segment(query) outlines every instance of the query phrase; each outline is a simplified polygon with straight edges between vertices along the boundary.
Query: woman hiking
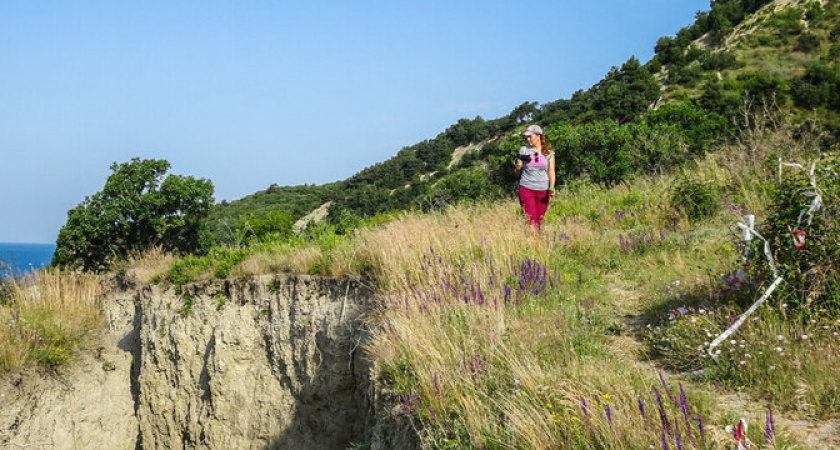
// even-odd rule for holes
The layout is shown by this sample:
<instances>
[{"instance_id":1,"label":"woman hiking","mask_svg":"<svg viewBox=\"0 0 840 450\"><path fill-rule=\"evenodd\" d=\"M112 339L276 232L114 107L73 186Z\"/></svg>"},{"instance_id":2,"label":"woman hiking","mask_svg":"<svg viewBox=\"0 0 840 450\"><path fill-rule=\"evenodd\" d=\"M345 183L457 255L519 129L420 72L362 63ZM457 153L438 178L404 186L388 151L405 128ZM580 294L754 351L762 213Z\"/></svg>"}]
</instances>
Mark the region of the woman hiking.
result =
<instances>
[{"instance_id":1,"label":"woman hiking","mask_svg":"<svg viewBox=\"0 0 840 450\"><path fill-rule=\"evenodd\" d=\"M555 192L555 163L551 146L547 144L545 136L541 127L537 125L530 125L523 134L528 143L520 148L514 162L515 172L519 179L519 200L528 222L536 231L540 231L542 219L546 212L551 197Z\"/></svg>"}]
</instances>

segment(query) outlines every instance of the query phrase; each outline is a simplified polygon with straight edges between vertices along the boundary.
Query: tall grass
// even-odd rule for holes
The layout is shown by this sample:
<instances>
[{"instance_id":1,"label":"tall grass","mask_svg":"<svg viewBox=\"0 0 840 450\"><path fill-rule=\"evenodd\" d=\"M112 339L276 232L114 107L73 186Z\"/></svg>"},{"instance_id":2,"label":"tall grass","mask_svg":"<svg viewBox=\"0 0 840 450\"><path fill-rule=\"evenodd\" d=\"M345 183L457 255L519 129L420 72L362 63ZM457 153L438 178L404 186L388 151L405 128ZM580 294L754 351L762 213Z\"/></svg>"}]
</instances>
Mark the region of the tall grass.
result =
<instances>
[{"instance_id":1,"label":"tall grass","mask_svg":"<svg viewBox=\"0 0 840 450\"><path fill-rule=\"evenodd\" d=\"M0 308L0 318L3 324L0 328L0 370L12 370L36 362L48 365L60 365L69 360L75 350L84 344L93 331L102 325L100 285L97 276L51 269L44 269L25 274L22 278L9 281L9 297Z\"/></svg>"},{"instance_id":2,"label":"tall grass","mask_svg":"<svg viewBox=\"0 0 840 450\"><path fill-rule=\"evenodd\" d=\"M148 284L158 275L165 272L172 264L176 258L173 254L165 252L160 246L153 246L141 252L134 252L130 254L126 262L127 265L133 273L138 283L142 285Z\"/></svg>"},{"instance_id":3,"label":"tall grass","mask_svg":"<svg viewBox=\"0 0 840 450\"><path fill-rule=\"evenodd\" d=\"M243 276L280 270L359 277L373 284L382 297L369 318L376 330L366 350L378 369L379 381L398 396L403 419L416 427L427 448L663 448L662 439L671 448L720 448L733 440L723 428L744 414L753 424L750 439L759 444L765 437L754 412L721 409L718 390L735 386L759 398L767 398L784 413L826 417L839 411L829 375L837 369L833 324L823 333L797 342L790 336L808 334L781 315L763 312L736 334L731 357L717 364L702 356L703 347L752 301L760 284L733 295L722 295L719 281L741 263L740 235L734 225L746 213L755 213L759 221L767 214L775 161L809 154L808 140L790 138L790 127L767 114L758 121L744 120L746 128L733 143L681 167L676 173L636 178L609 188L577 180L561 188L553 200L540 235L528 228L516 202L508 200L490 204L458 205L427 214L411 212L342 237L326 233L287 243L265 243L244 249L228 249L210 257L176 260L168 274L182 280L216 274ZM688 217L672 198L675 185L688 182L712 183L721 194L718 212L705 218ZM780 334L787 336L797 365L766 352L746 355L739 341L759 345ZM687 376L663 380L649 364L686 371L704 368L707 376L698 382ZM784 449L786 438L782 430L766 444ZM692 311L669 321L670 312L681 308ZM677 395L681 383L688 396Z\"/></svg>"}]
</instances>

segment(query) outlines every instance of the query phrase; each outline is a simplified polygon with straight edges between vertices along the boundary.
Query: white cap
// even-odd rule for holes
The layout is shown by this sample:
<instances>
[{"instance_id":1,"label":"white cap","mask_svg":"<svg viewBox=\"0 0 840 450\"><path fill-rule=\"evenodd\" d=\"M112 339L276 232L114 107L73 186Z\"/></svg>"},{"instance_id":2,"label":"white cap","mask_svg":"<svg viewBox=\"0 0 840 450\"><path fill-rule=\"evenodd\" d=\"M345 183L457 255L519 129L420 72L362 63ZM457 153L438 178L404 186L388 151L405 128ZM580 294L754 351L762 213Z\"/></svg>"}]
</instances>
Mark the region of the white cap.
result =
<instances>
[{"instance_id":1,"label":"white cap","mask_svg":"<svg viewBox=\"0 0 840 450\"><path fill-rule=\"evenodd\" d=\"M544 134L542 128L538 125L530 125L523 134L525 136L529 136L535 134L543 135Z\"/></svg>"}]
</instances>

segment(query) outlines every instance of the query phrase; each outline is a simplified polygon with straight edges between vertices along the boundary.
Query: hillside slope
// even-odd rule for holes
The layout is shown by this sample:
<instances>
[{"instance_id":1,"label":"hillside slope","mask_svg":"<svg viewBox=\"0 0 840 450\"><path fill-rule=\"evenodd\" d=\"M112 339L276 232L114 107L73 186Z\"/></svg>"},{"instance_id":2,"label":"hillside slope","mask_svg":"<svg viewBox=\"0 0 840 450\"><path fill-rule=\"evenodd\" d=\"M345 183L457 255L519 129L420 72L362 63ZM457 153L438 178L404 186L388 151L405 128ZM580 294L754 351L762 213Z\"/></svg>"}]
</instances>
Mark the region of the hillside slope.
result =
<instances>
[{"instance_id":1,"label":"hillside slope","mask_svg":"<svg viewBox=\"0 0 840 450\"><path fill-rule=\"evenodd\" d=\"M217 242L231 242L232 233L247 213L259 217L271 210L289 211L296 220L327 201L333 201L329 217L334 224L349 216L362 217L393 211L413 209L425 210L460 201L509 196L507 160L520 142L513 132L528 123L538 123L545 128L569 124L578 127L597 126L605 121L617 124L676 125L676 133L634 131L619 139L639 142L654 139L683 141L683 148L665 149L669 160L680 159L679 154L703 152L714 141L731 135L735 128L704 130L692 129L695 120L715 114L736 127L742 119L746 103L753 112L767 104L776 103L800 121L816 116L825 130L836 139L840 133L839 102L833 92L840 89L840 78L836 64L840 54L836 36L840 35L840 16L836 2L795 0L755 1L713 0L710 11L698 13L695 23L678 31L674 37L661 37L655 46L656 56L643 65L633 58L608 73L605 78L588 89L576 92L570 99L561 99L541 105L528 101L514 108L508 116L496 119L462 119L434 138L402 149L393 158L373 165L347 179L330 185L272 189L218 207L211 222ZM645 118L651 107L665 104L690 105L691 111L683 110L652 121ZM595 166L579 162L564 173L564 179L599 172ZM610 158L622 144L608 140L596 144L607 148L601 158L614 165ZM657 169L662 155L647 156L655 160L624 172ZM557 137L550 143L571 153L582 150ZM453 159L454 149L471 146L477 149ZM498 144L477 150L487 138L494 138ZM618 182L623 175L600 177L606 182Z\"/></svg>"}]
</instances>

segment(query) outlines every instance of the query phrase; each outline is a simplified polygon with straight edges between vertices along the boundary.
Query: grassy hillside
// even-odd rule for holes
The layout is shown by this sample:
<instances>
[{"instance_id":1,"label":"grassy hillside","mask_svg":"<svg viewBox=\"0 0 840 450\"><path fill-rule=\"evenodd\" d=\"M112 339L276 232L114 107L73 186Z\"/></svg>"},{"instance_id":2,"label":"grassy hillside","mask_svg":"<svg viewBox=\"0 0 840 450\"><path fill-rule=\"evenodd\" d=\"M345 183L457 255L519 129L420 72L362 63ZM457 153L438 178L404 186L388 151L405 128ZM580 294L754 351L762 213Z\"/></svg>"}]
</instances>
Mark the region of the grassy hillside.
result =
<instances>
[{"instance_id":1,"label":"grassy hillside","mask_svg":"<svg viewBox=\"0 0 840 450\"><path fill-rule=\"evenodd\" d=\"M257 194L220 206L211 223L218 243L232 243L231 233L224 234L221 229L234 229L244 214L262 215L266 210L286 210L296 219L315 207L316 199L333 202L328 219L341 229L351 228L357 218L404 210L426 211L456 202L503 198L510 195L509 158L520 142L513 132L532 122L558 131L554 135L577 134L603 149L599 157L604 163L572 161L558 157L558 162L565 162L568 170L563 177L592 176L596 182L617 182L638 171L654 172L708 149L715 141L731 139L746 117L771 105L793 115L798 124L815 118L833 141L840 135L840 70L835 66L840 53L836 38L840 32L840 6L835 2L801 1L713 1L709 11L698 13L695 23L657 41L654 58L643 65L634 58L612 69L600 82L567 98L547 103L526 102L514 108L508 116L491 120L481 118L461 119L436 137L402 149L394 157L367 168L348 179L330 185L275 189L275 195ZM591 149L555 137L551 144L570 155ZM456 166L451 164L454 149L481 142L476 151L461 156ZM651 143L641 155L623 155L622 147ZM651 116L650 107L660 108L665 103L677 108ZM621 160L641 156L645 161L632 163ZM611 173L604 166L619 166Z\"/></svg>"},{"instance_id":2,"label":"grassy hillside","mask_svg":"<svg viewBox=\"0 0 840 450\"><path fill-rule=\"evenodd\" d=\"M725 428L745 417L754 448L830 448L840 446L840 395L835 378L840 366L840 182L837 146L838 77L836 42L840 12L837 2L716 2L695 24L657 43L657 57L644 65L632 58L589 90L539 107L526 102L505 119L467 121L347 180L329 186L274 189L225 206L228 219L255 210L239 233L249 239L178 259L155 252L139 255L116 270L121 277L133 273L143 282L181 284L213 277L240 277L279 271L355 277L376 290L380 302L367 318L373 335L364 352L374 362L378 386L394 395L394 417L417 432L426 448L734 448L733 434ZM516 132L526 119L540 123L557 152L557 169L564 183L549 209L542 233L535 235L525 224L516 202L504 194L510 179L510 155L522 142ZM12 318L19 327L0 337L0 367L10 368L37 361L41 347L22 337L27 330L54 329L66 305L59 297L33 296L25 284L10 284L0 303L0 317ZM288 207L334 200L331 222L311 227L303 236L284 232L292 214L268 214L280 198ZM710 344L758 299L775 280L774 268L782 281L766 302L715 349ZM57 352L85 345L79 330L49 338ZM487 144L447 169L453 148L478 140ZM736 224L752 213L760 236L747 244ZM789 231L803 231L805 245L797 247ZM802 216L816 196L822 207ZM384 176L404 172L408 180ZM82 275L64 273L65 281Z\"/></svg>"}]
</instances>

